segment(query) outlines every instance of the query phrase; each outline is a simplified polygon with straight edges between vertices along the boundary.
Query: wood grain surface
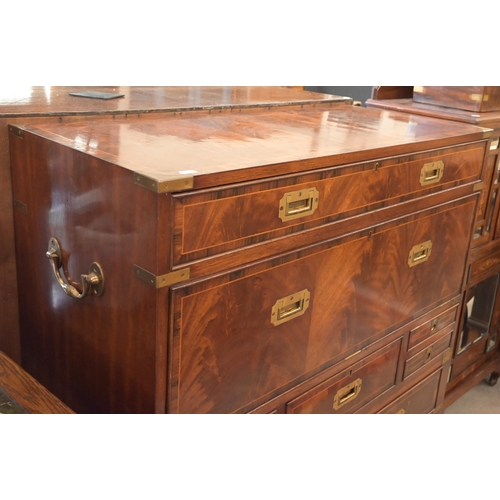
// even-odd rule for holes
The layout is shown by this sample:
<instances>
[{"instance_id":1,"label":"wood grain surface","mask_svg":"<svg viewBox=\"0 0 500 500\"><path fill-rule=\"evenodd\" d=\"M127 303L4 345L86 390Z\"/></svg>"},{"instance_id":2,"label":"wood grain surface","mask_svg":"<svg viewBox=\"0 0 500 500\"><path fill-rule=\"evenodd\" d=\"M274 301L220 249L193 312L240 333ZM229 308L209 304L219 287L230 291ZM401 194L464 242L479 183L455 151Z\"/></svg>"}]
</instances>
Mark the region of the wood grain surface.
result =
<instances>
[{"instance_id":1,"label":"wood grain surface","mask_svg":"<svg viewBox=\"0 0 500 500\"><path fill-rule=\"evenodd\" d=\"M174 330L172 339L171 384L169 411L185 413L226 412L233 411L265 395L269 395L346 357L376 340L427 307L460 292L474 204L469 202L407 223L400 223L392 229L380 229L371 238L359 237L347 242L331 242L323 251L321 246L310 249L310 255L289 255L266 271L258 272L258 268L246 268L242 272L202 281L190 286L177 286L173 293L173 310ZM271 309L277 300L305 289L311 293L311 307L303 314L278 327L271 324ZM408 254L413 245L432 239L434 252L426 263L413 267L408 267ZM241 369L241 359L245 359L245 370Z\"/></svg>"},{"instance_id":2,"label":"wood grain surface","mask_svg":"<svg viewBox=\"0 0 500 500\"><path fill-rule=\"evenodd\" d=\"M160 118L152 116L130 121L119 119L109 122L54 123L22 127L34 134L54 140L71 148L97 157L132 171L141 173L159 181L194 177L194 189L203 188L366 160L384 156L408 153L483 139L487 136L481 128L404 114L349 106L340 106L326 109L316 106L315 110L289 110L281 108L257 113L243 110L236 113L224 112L209 115L169 116Z\"/></svg>"},{"instance_id":3,"label":"wood grain surface","mask_svg":"<svg viewBox=\"0 0 500 500\"><path fill-rule=\"evenodd\" d=\"M0 94L0 117L62 116L109 113L147 113L151 112L242 108L269 106L281 106L293 104L341 103L352 104L352 98L306 91L277 86L261 87L231 87L201 86L197 87L109 86L88 87L76 86L59 86L35 87L28 86L14 88L9 91L3 89ZM71 96L69 93L89 91L124 94L124 97L108 100L94 99Z\"/></svg>"},{"instance_id":4,"label":"wood grain surface","mask_svg":"<svg viewBox=\"0 0 500 500\"><path fill-rule=\"evenodd\" d=\"M26 413L61 414L70 414L74 412L64 404L31 376L4 354L0 351L0 390L8 396L23 409Z\"/></svg>"},{"instance_id":5,"label":"wood grain surface","mask_svg":"<svg viewBox=\"0 0 500 500\"><path fill-rule=\"evenodd\" d=\"M8 123L34 124L41 121L70 121L78 118L92 120L96 115L105 120L120 116L153 113L161 114L175 112L209 113L214 110L250 109L303 106L352 104L351 98L280 87L127 87L123 86L91 87L44 87L17 87L10 89L3 86L0 95L0 318L0 348L17 362L21 363L18 315L18 295L14 241L13 206L9 152ZM123 98L108 100L93 99L70 96L69 93L88 90L125 94Z\"/></svg>"},{"instance_id":6,"label":"wood grain surface","mask_svg":"<svg viewBox=\"0 0 500 500\"><path fill-rule=\"evenodd\" d=\"M372 99L367 100L366 105L370 108L374 108L405 112L415 115L427 116L437 118L472 124L488 128L496 129L500 128L500 111L496 111L483 113L444 107L416 102L409 98L402 99L384 99L380 100Z\"/></svg>"},{"instance_id":7,"label":"wood grain surface","mask_svg":"<svg viewBox=\"0 0 500 500\"><path fill-rule=\"evenodd\" d=\"M20 125L10 134L14 196L21 208L15 210L21 317L23 364L47 387L78 412L173 412L190 413L247 411L370 347L404 326L460 294L478 194L472 191L479 170L478 162L489 135L478 127L386 111L318 105L314 109L224 110L183 115L113 117ZM367 203L355 197L353 206L330 207L326 217L344 216L342 222L288 235L272 235L266 245L249 245L219 254L216 266L199 257L197 274L189 282L158 290L137 279L132 271L135 264L157 275L171 271L175 200L185 195L158 194L135 184L133 172L146 173L159 180L182 176L194 177L194 195L216 194L213 202L229 198L254 182L268 182L271 191L296 186L299 176L318 174L317 169L328 170L331 179L341 179L345 167L372 176L369 163L380 161L382 169L401 166L399 180L374 186ZM404 183L404 166L449 149L451 153L477 150L468 161L455 160L455 170L444 189L432 189L421 196ZM106 281L105 295L76 301L63 294L44 255L50 238L58 237L63 249L63 270L74 284L94 260L102 266ZM278 327L271 324L271 308L282 298L305 288L313 294L307 312ZM430 239L434 245L429 260L412 268L407 265L411 248ZM221 243L242 239L237 227L241 222L236 210L232 219L228 216L226 233L215 234ZM268 209L254 200L240 209L244 218L253 206L265 218ZM413 384L429 373L418 369L408 379ZM193 232L193 251L206 250ZM393 375L401 381L403 365L399 360ZM240 260L244 251L257 251L250 260ZM369 407L374 411L390 401L383 400ZM386 390L397 398L403 387ZM191 216L191 223L200 223L201 217ZM393 206L383 206L393 196ZM203 222L210 226L213 216Z\"/></svg>"}]
</instances>

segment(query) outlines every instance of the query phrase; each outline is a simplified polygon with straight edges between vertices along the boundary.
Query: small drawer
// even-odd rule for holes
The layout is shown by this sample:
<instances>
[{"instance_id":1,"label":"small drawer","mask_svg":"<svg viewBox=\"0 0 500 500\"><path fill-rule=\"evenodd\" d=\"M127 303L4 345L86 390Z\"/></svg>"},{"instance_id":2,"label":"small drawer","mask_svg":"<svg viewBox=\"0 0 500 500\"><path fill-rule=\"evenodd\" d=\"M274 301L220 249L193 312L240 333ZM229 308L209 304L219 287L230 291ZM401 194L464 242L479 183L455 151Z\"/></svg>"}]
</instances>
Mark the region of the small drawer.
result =
<instances>
[{"instance_id":1,"label":"small drawer","mask_svg":"<svg viewBox=\"0 0 500 500\"><path fill-rule=\"evenodd\" d=\"M358 409L377 396L395 385L397 369L401 345L401 338L383 348L354 365L349 369L329 379L287 404L286 413L319 413L323 414L350 413Z\"/></svg>"},{"instance_id":2,"label":"small drawer","mask_svg":"<svg viewBox=\"0 0 500 500\"><path fill-rule=\"evenodd\" d=\"M443 371L441 367L439 370L433 373L383 409L377 413L386 414L400 414L404 413L415 414L424 414L429 413L436 408L440 382Z\"/></svg>"},{"instance_id":3,"label":"small drawer","mask_svg":"<svg viewBox=\"0 0 500 500\"><path fill-rule=\"evenodd\" d=\"M464 371L470 368L473 364L478 362L484 358L487 345L488 336L479 337L478 341L459 355L456 355L453 362L452 375L452 381Z\"/></svg>"},{"instance_id":4,"label":"small drawer","mask_svg":"<svg viewBox=\"0 0 500 500\"><path fill-rule=\"evenodd\" d=\"M428 363L444 353L450 346L453 332L453 328L448 328L435 335L436 339L434 342L411 357L405 362L404 375L404 380L416 371L424 366Z\"/></svg>"},{"instance_id":5,"label":"small drawer","mask_svg":"<svg viewBox=\"0 0 500 500\"><path fill-rule=\"evenodd\" d=\"M411 330L410 332L408 348L409 351L423 342L431 336L454 322L456 319L458 309L458 305L457 305L447 310L423 324Z\"/></svg>"}]
</instances>

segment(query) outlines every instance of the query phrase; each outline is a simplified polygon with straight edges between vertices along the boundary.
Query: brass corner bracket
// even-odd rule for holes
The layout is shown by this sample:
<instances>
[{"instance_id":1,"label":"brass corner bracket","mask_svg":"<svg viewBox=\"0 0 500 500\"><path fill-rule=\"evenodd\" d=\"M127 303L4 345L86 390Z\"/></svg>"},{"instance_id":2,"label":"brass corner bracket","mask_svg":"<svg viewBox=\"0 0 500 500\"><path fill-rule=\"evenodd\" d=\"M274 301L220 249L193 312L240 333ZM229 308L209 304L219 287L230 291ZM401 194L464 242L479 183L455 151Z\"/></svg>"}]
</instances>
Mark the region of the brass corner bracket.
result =
<instances>
[{"instance_id":1,"label":"brass corner bracket","mask_svg":"<svg viewBox=\"0 0 500 500\"><path fill-rule=\"evenodd\" d=\"M133 268L135 277L139 279L147 284L156 288L161 288L175 284L183 281L187 281L190 277L190 268L186 268L159 276L157 276L150 272L140 267L141 266L134 265Z\"/></svg>"},{"instance_id":2,"label":"brass corner bracket","mask_svg":"<svg viewBox=\"0 0 500 500\"><path fill-rule=\"evenodd\" d=\"M159 194L173 192L182 191L192 189L194 184L194 178L191 176L186 176L163 181L159 181L142 173L135 172L133 173L134 179L134 184Z\"/></svg>"}]
</instances>

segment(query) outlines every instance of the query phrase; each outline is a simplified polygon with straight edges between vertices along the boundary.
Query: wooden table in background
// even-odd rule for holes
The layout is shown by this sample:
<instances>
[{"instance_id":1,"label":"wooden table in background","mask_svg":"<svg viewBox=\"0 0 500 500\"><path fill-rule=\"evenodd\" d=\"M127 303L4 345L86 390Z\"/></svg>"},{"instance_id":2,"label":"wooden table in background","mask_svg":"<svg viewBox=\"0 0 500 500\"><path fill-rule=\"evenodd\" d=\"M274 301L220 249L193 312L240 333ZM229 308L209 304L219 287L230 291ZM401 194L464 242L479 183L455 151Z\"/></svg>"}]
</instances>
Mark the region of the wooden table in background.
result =
<instances>
[{"instance_id":1,"label":"wooden table in background","mask_svg":"<svg viewBox=\"0 0 500 500\"><path fill-rule=\"evenodd\" d=\"M72 414L75 413L38 382L4 354L0 351L0 414L13 413L46 414Z\"/></svg>"}]
</instances>

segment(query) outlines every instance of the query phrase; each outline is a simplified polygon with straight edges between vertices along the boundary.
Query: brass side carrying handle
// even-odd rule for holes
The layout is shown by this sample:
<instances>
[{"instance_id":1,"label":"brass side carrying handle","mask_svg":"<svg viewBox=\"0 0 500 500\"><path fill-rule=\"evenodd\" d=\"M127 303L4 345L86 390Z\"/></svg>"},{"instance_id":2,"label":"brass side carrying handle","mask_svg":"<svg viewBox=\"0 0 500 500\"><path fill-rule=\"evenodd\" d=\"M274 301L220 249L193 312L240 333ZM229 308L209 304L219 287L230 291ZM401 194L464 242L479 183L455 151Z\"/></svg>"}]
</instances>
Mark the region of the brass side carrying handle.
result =
<instances>
[{"instance_id":1,"label":"brass side carrying handle","mask_svg":"<svg viewBox=\"0 0 500 500\"><path fill-rule=\"evenodd\" d=\"M414 246L409 253L408 262L409 267L412 267L427 261L431 253L432 247L432 242L433 241L429 240L425 242Z\"/></svg>"},{"instance_id":2,"label":"brass side carrying handle","mask_svg":"<svg viewBox=\"0 0 500 500\"><path fill-rule=\"evenodd\" d=\"M337 410L346 404L354 400L361 392L362 380L363 379L360 378L338 390L334 398L333 405L333 409Z\"/></svg>"},{"instance_id":3,"label":"brass side carrying handle","mask_svg":"<svg viewBox=\"0 0 500 500\"><path fill-rule=\"evenodd\" d=\"M278 215L280 219L284 222L298 218L308 216L313 214L317 208L319 203L319 191L315 188L311 188L287 193L280 199Z\"/></svg>"},{"instance_id":4,"label":"brass side carrying handle","mask_svg":"<svg viewBox=\"0 0 500 500\"><path fill-rule=\"evenodd\" d=\"M427 163L422 167L420 177L420 184L423 186L439 182L444 174L444 165L443 161L435 161L437 162Z\"/></svg>"},{"instance_id":5,"label":"brass side carrying handle","mask_svg":"<svg viewBox=\"0 0 500 500\"><path fill-rule=\"evenodd\" d=\"M48 248L46 255L50 261L56 278L64 292L69 296L73 298L80 299L86 296L90 291L97 296L101 296L104 291L104 278L101 266L95 262L92 263L89 269L89 274L85 275L81 274L82 286L82 291L81 293L73 286L64 281L59 270L62 265L62 256L61 247L59 241L54 237L49 240Z\"/></svg>"}]
</instances>

